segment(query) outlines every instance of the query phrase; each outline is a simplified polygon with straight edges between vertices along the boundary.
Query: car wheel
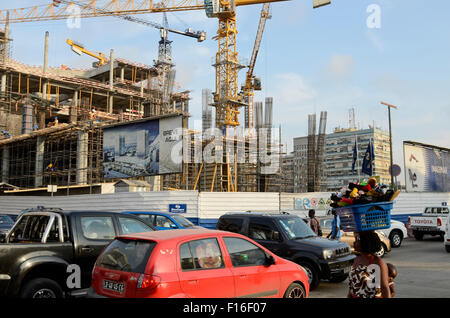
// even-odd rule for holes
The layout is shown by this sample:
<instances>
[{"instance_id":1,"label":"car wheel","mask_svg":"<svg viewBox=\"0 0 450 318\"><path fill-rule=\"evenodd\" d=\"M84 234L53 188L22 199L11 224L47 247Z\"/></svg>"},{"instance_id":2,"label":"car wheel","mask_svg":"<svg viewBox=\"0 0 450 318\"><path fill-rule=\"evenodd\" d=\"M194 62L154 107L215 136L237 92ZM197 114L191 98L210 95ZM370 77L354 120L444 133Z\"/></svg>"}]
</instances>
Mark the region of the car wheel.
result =
<instances>
[{"instance_id":1,"label":"car wheel","mask_svg":"<svg viewBox=\"0 0 450 318\"><path fill-rule=\"evenodd\" d=\"M21 293L21 298L63 298L63 291L58 283L53 280L46 278L37 278L28 282L23 289Z\"/></svg>"},{"instance_id":2,"label":"car wheel","mask_svg":"<svg viewBox=\"0 0 450 318\"><path fill-rule=\"evenodd\" d=\"M448 253L450 253L450 245L445 245L445 248Z\"/></svg>"},{"instance_id":3,"label":"car wheel","mask_svg":"<svg viewBox=\"0 0 450 318\"><path fill-rule=\"evenodd\" d=\"M381 258L384 257L384 256L386 252L386 248L384 244L381 244L381 249L376 253L374 254L377 256Z\"/></svg>"},{"instance_id":4,"label":"car wheel","mask_svg":"<svg viewBox=\"0 0 450 318\"><path fill-rule=\"evenodd\" d=\"M295 283L291 283L293 284L290 284L283 297L286 298L304 298L306 297L306 293L304 288L301 284Z\"/></svg>"},{"instance_id":5,"label":"car wheel","mask_svg":"<svg viewBox=\"0 0 450 318\"><path fill-rule=\"evenodd\" d=\"M314 265L312 263L303 261L304 262L299 262L298 264L304 268L308 277L308 281L310 286L310 290L312 290L316 288L318 286L319 282L319 275L318 271Z\"/></svg>"},{"instance_id":6,"label":"car wheel","mask_svg":"<svg viewBox=\"0 0 450 318\"><path fill-rule=\"evenodd\" d=\"M400 247L403 239L403 236L401 232L397 230L393 230L389 237L391 244L392 247L397 248L395 247Z\"/></svg>"}]
</instances>

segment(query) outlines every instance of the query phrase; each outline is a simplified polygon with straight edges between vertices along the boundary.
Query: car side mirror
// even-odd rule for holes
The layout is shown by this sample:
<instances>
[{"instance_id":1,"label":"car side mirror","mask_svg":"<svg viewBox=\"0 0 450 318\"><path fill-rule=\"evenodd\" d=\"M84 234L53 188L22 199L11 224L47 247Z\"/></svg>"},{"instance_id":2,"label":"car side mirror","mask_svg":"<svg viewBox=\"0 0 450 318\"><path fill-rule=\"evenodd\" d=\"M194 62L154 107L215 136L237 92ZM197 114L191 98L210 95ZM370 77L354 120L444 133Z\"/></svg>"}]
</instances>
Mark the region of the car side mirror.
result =
<instances>
[{"instance_id":1,"label":"car side mirror","mask_svg":"<svg viewBox=\"0 0 450 318\"><path fill-rule=\"evenodd\" d=\"M266 254L266 258L265 265L266 266L276 265L274 264L276 263L274 257L271 255Z\"/></svg>"}]
</instances>

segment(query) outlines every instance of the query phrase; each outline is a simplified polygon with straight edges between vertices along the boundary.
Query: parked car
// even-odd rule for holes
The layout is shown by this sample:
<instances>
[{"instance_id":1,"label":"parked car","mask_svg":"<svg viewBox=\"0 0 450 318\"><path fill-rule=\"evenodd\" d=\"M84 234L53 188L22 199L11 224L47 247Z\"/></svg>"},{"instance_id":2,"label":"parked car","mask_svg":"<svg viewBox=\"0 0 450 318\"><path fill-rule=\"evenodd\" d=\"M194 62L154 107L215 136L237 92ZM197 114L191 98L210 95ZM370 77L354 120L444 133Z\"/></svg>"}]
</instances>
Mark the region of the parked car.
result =
<instances>
[{"instance_id":1,"label":"parked car","mask_svg":"<svg viewBox=\"0 0 450 318\"><path fill-rule=\"evenodd\" d=\"M174 230L142 233L119 236L107 247L98 258L93 271L92 285L87 294L92 297L142 298L168 298L172 297L193 298L271 297L307 298L309 291L308 277L301 266L275 255L257 243L239 234L207 229L187 229L182 231Z\"/></svg>"},{"instance_id":2,"label":"parked car","mask_svg":"<svg viewBox=\"0 0 450 318\"><path fill-rule=\"evenodd\" d=\"M355 257L351 252L350 246L347 243L331 240L317 236L304 221L301 217L295 215L285 214L258 213L254 212L247 212L245 213L229 213L221 216L218 221L216 229L239 233L249 237L279 256L292 261L302 266L308 274L310 289L312 290L318 286L320 279L326 279L335 282L342 282L347 278Z\"/></svg>"},{"instance_id":3,"label":"parked car","mask_svg":"<svg viewBox=\"0 0 450 318\"><path fill-rule=\"evenodd\" d=\"M422 240L424 235L430 235L434 236L439 235L444 240L445 228L449 214L449 208L446 206L436 206L434 207L426 207L422 215L420 216L410 216L408 221L409 225L409 229L412 230L414 236L416 240Z\"/></svg>"},{"instance_id":4,"label":"parked car","mask_svg":"<svg viewBox=\"0 0 450 318\"><path fill-rule=\"evenodd\" d=\"M384 257L386 253L391 252L391 244L389 238L382 232L376 229L375 233L377 233L381 241L382 246L380 250L376 255L380 257ZM329 217L323 217L319 218L323 234L326 237L331 231L331 227L333 216ZM353 232L345 232L341 231L342 233L340 240L347 243L351 246L352 252L355 253L354 248L354 244L355 238Z\"/></svg>"},{"instance_id":5,"label":"parked car","mask_svg":"<svg viewBox=\"0 0 450 318\"><path fill-rule=\"evenodd\" d=\"M92 269L98 256L105 246L118 235L157 230L137 217L113 212L85 211L64 211L60 209L40 207L34 211L30 210L21 214L6 238L4 244L0 244L0 296L31 298L59 298L67 295L82 296L90 286ZM79 267L80 285L76 288L68 288L67 279L71 273L67 270L69 265L75 265Z\"/></svg>"},{"instance_id":6,"label":"parked car","mask_svg":"<svg viewBox=\"0 0 450 318\"><path fill-rule=\"evenodd\" d=\"M384 233L386 237L388 237L390 241L392 249L393 248L395 248L400 247L402 242L404 238L408 236L407 233L407 229L404 223L395 220L391 220L391 224L390 228L386 229L381 229L377 231Z\"/></svg>"},{"instance_id":7,"label":"parked car","mask_svg":"<svg viewBox=\"0 0 450 318\"><path fill-rule=\"evenodd\" d=\"M450 253L450 218L447 218L446 230L444 238L444 246L447 252Z\"/></svg>"},{"instance_id":8,"label":"parked car","mask_svg":"<svg viewBox=\"0 0 450 318\"><path fill-rule=\"evenodd\" d=\"M4 214L0 214L0 242L2 242L5 238L9 231L12 227L14 224L14 222L12 218L8 215Z\"/></svg>"},{"instance_id":9,"label":"parked car","mask_svg":"<svg viewBox=\"0 0 450 318\"><path fill-rule=\"evenodd\" d=\"M179 214L175 213L153 212L131 211L126 211L125 214L131 214L139 217L145 221L159 230L179 229L196 228L202 228L204 227L194 225L190 220Z\"/></svg>"}]
</instances>

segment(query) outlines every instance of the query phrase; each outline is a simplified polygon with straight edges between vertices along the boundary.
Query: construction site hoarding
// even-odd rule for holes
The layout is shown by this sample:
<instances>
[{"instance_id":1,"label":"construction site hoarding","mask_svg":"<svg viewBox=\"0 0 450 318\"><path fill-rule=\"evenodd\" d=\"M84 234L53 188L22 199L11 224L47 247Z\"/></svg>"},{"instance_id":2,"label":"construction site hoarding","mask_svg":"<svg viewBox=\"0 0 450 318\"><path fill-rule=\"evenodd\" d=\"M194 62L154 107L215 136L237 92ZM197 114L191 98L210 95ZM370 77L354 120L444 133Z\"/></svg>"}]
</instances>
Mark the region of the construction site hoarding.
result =
<instances>
[{"instance_id":1,"label":"construction site hoarding","mask_svg":"<svg viewBox=\"0 0 450 318\"><path fill-rule=\"evenodd\" d=\"M403 141L404 153L405 173L406 189L409 192L450 192L450 149L408 141Z\"/></svg>"},{"instance_id":2,"label":"construction site hoarding","mask_svg":"<svg viewBox=\"0 0 450 318\"><path fill-rule=\"evenodd\" d=\"M182 172L182 162L172 155L175 147L181 145L182 116L172 116L157 119L145 120L112 126L103 129L103 175L105 179L112 178L122 178L148 176Z\"/></svg>"}]
</instances>

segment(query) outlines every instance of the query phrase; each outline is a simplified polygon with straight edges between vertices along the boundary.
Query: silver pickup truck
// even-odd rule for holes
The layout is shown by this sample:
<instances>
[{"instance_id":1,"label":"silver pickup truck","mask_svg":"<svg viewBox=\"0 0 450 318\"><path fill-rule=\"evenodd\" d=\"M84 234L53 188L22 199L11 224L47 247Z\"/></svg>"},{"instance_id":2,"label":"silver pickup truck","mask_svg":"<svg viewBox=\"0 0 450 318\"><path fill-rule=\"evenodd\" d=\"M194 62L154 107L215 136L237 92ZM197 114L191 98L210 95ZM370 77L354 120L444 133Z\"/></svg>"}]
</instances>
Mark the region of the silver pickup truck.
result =
<instances>
[{"instance_id":1,"label":"silver pickup truck","mask_svg":"<svg viewBox=\"0 0 450 318\"><path fill-rule=\"evenodd\" d=\"M409 229L411 229L416 240L422 240L425 234L432 235L439 235L443 239L444 237L447 220L449 213L449 208L446 206L437 206L433 207L426 207L422 215L420 216L409 216Z\"/></svg>"}]
</instances>

